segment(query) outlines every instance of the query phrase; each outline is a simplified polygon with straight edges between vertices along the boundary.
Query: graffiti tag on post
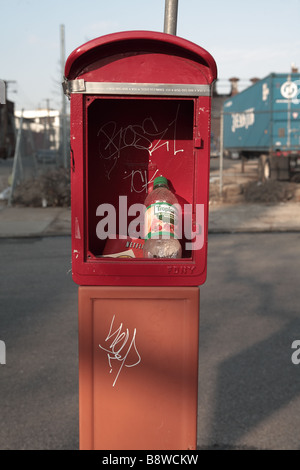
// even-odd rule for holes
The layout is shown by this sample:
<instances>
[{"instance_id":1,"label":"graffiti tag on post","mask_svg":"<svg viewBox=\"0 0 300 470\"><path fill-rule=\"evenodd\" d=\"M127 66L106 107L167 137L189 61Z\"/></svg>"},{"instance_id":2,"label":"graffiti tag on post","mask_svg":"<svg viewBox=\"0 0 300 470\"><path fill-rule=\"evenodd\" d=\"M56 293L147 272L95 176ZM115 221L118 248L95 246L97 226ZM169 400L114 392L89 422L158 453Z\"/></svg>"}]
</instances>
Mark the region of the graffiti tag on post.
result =
<instances>
[{"instance_id":1,"label":"graffiti tag on post","mask_svg":"<svg viewBox=\"0 0 300 470\"><path fill-rule=\"evenodd\" d=\"M116 364L116 375L112 386L114 387L124 366L125 367L130 368L138 365L141 361L141 357L137 350L135 341L136 335L136 329L135 327L132 336L130 334L127 328L124 332L122 323L114 332L113 329L115 314L112 319L108 335L105 339L105 345L99 344L99 347L106 352L110 369L110 373L112 373L114 369L114 365Z\"/></svg>"}]
</instances>

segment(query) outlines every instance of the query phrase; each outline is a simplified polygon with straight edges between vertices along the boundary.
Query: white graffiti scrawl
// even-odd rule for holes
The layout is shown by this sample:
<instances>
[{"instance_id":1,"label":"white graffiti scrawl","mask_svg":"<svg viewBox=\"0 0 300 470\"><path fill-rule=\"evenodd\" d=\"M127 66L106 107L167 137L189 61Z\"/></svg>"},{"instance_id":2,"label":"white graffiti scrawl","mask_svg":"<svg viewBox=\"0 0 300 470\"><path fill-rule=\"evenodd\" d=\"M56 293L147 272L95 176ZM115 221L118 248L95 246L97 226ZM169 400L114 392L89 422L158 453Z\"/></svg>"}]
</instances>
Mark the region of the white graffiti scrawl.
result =
<instances>
[{"instance_id":1,"label":"white graffiti scrawl","mask_svg":"<svg viewBox=\"0 0 300 470\"><path fill-rule=\"evenodd\" d=\"M114 387L124 366L125 367L130 368L138 365L141 361L141 357L137 350L135 341L136 339L136 327L131 336L128 329L123 329L123 323L113 331L115 318L115 314L111 322L109 332L105 340L105 345L99 344L99 348L106 352L109 366L110 368L110 373L112 373L115 367L116 371L116 375L112 386Z\"/></svg>"}]
</instances>

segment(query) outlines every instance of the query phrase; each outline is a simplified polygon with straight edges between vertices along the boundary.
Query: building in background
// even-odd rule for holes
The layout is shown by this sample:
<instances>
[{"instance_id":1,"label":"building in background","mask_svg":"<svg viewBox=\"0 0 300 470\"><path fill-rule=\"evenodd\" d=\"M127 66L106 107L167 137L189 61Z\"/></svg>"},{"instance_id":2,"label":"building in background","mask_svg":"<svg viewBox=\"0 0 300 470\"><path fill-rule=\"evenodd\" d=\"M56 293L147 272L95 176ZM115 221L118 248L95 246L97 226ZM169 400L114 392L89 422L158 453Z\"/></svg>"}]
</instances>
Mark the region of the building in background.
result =
<instances>
[{"instance_id":1,"label":"building in background","mask_svg":"<svg viewBox=\"0 0 300 470\"><path fill-rule=\"evenodd\" d=\"M23 151L26 156L32 150L32 145L31 138L33 141L33 145L36 150L43 149L55 150L59 151L60 143L60 111L49 109L38 109L36 110L15 111L16 127L17 132L20 127L21 121L21 116L23 115L23 128L24 133L23 144Z\"/></svg>"},{"instance_id":2,"label":"building in background","mask_svg":"<svg viewBox=\"0 0 300 470\"><path fill-rule=\"evenodd\" d=\"M15 143L15 133L14 110L14 103L11 101L6 99L5 104L0 104L0 158L9 158L14 155Z\"/></svg>"}]
</instances>

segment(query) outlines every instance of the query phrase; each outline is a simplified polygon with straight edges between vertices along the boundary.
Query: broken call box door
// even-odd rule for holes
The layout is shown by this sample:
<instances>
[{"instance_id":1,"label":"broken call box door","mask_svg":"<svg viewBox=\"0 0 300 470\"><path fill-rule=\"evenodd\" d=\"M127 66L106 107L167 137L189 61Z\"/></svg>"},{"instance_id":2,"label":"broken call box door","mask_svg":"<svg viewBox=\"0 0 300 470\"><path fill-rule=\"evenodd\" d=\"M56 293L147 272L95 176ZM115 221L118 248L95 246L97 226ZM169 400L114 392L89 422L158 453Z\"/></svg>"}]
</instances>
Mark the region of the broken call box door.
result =
<instances>
[{"instance_id":1,"label":"broken call box door","mask_svg":"<svg viewBox=\"0 0 300 470\"><path fill-rule=\"evenodd\" d=\"M91 41L76 49L68 58L65 69L65 91L71 98L71 178L72 206L72 268L74 281L81 285L127 285L148 286L155 285L168 286L177 285L194 286L202 284L206 277L210 142L211 86L216 77L216 65L210 54L199 46L178 37L162 33L146 32L127 32L108 35ZM182 209L181 225L183 258L175 260L150 260L142 257L142 246L141 215L139 210L152 186L154 178L163 175L168 179Z\"/></svg>"},{"instance_id":2,"label":"broken call box door","mask_svg":"<svg viewBox=\"0 0 300 470\"><path fill-rule=\"evenodd\" d=\"M162 287L142 287L136 288L105 286L79 286L79 404L80 446L81 450L182 449L196 449L197 439L198 370L199 300L199 287Z\"/></svg>"}]
</instances>

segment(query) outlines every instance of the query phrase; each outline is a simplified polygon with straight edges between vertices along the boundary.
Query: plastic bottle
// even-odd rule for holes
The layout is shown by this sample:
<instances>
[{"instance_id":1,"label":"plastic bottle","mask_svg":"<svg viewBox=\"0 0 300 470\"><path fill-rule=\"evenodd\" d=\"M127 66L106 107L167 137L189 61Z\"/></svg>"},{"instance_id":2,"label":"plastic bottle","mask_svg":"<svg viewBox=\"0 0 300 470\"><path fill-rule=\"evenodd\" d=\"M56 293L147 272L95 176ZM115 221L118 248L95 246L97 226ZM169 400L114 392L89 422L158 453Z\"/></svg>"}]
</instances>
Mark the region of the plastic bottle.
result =
<instances>
[{"instance_id":1,"label":"plastic bottle","mask_svg":"<svg viewBox=\"0 0 300 470\"><path fill-rule=\"evenodd\" d=\"M174 194L170 191L167 179L162 176L155 178L152 192L148 194L145 200L146 211L145 216L145 242L143 252L145 258L181 258L182 254L182 250L180 242L176 237L176 226L178 222L178 212L175 204L179 204Z\"/></svg>"}]
</instances>

